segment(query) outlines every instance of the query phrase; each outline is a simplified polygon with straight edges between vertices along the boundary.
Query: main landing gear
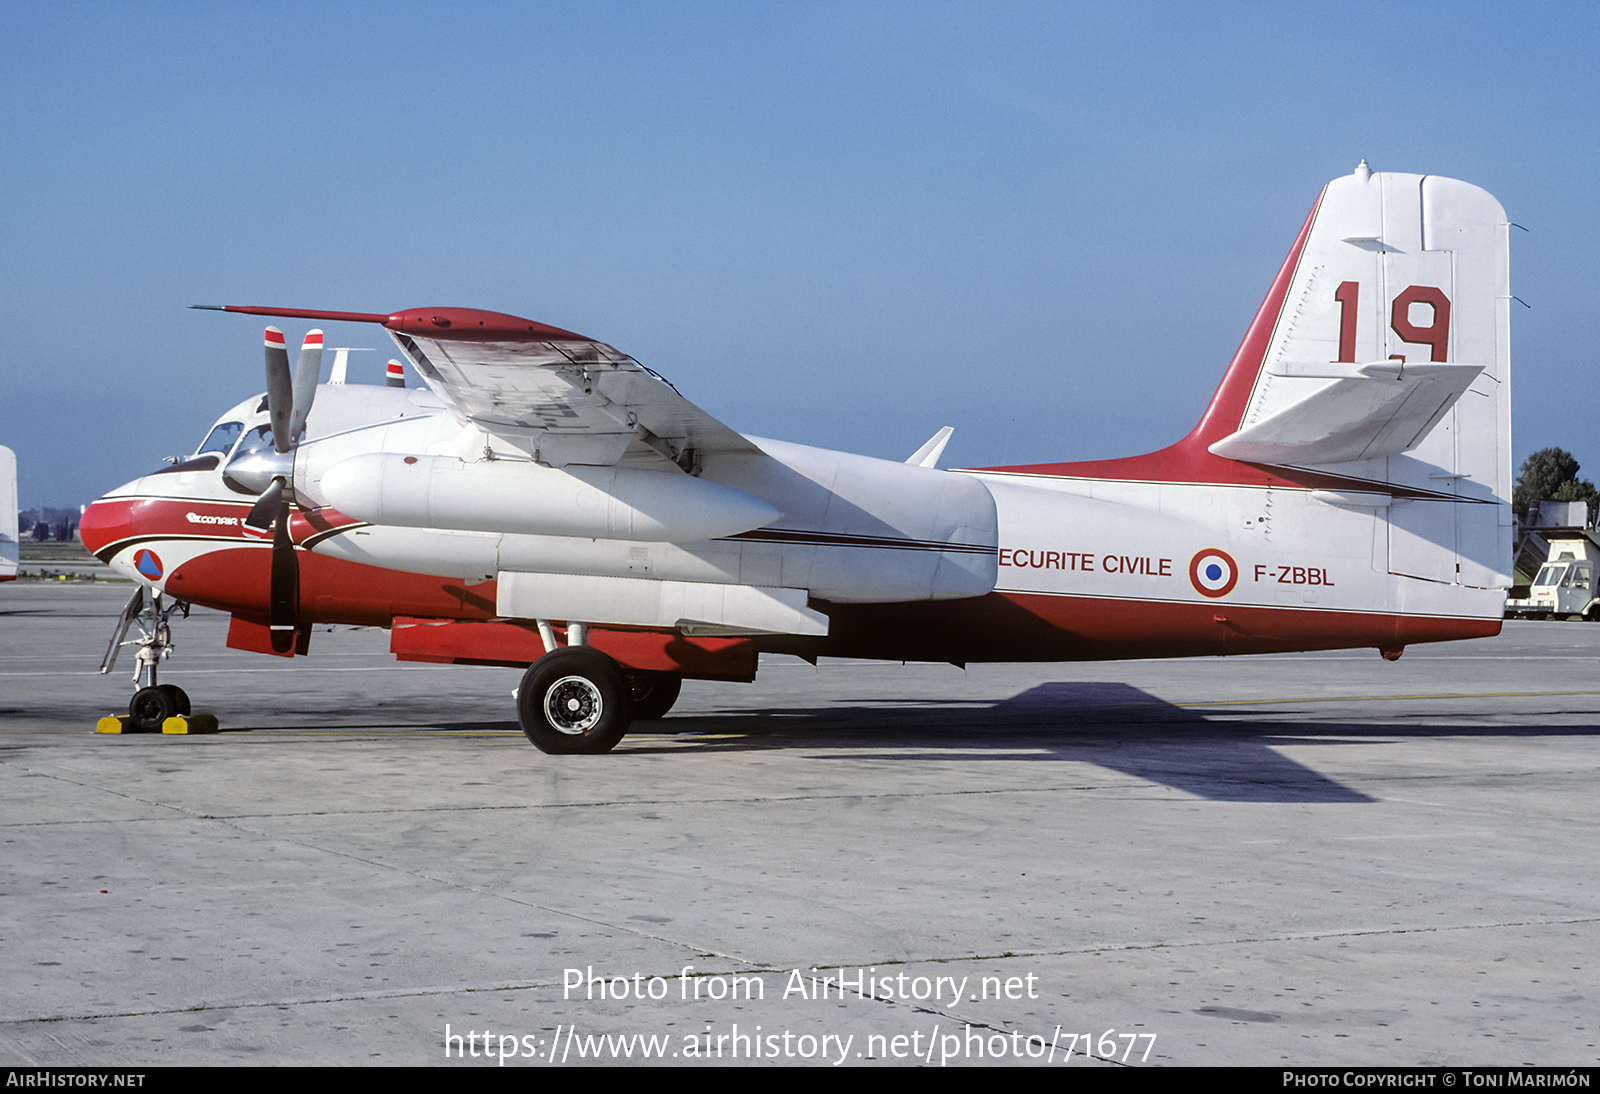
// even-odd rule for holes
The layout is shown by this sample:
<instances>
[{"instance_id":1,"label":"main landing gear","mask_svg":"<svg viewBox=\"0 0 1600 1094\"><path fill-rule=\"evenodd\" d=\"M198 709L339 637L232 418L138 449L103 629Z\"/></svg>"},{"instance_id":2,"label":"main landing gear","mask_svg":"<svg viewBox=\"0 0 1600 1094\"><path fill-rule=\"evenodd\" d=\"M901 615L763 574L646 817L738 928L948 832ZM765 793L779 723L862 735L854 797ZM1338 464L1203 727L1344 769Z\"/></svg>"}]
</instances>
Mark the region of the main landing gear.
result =
<instances>
[{"instance_id":1,"label":"main landing gear","mask_svg":"<svg viewBox=\"0 0 1600 1094\"><path fill-rule=\"evenodd\" d=\"M633 716L636 721L654 721L665 717L681 694L682 677L671 673L648 672L629 675L633 705Z\"/></svg>"},{"instance_id":2,"label":"main landing gear","mask_svg":"<svg viewBox=\"0 0 1600 1094\"><path fill-rule=\"evenodd\" d=\"M191 707L187 694L178 686L158 683L158 665L170 656L173 648L170 626L171 615L176 612L187 618L190 606L186 602L174 601L164 604L161 593L146 594L145 586L139 585L122 612L100 667L101 674L112 672L122 646L135 645L137 666L132 681L136 689L129 706L130 729L137 732L160 732L166 718L190 715ZM127 633L136 625L141 637L128 640Z\"/></svg>"},{"instance_id":3,"label":"main landing gear","mask_svg":"<svg viewBox=\"0 0 1600 1094\"><path fill-rule=\"evenodd\" d=\"M548 754L595 754L610 751L622 739L635 719L655 720L664 716L678 697L682 678L668 673L626 674L611 657L585 645L587 627L579 623L568 624L569 646L558 647L548 621L538 621L547 652L529 667L517 692L518 719L528 740Z\"/></svg>"}]
</instances>

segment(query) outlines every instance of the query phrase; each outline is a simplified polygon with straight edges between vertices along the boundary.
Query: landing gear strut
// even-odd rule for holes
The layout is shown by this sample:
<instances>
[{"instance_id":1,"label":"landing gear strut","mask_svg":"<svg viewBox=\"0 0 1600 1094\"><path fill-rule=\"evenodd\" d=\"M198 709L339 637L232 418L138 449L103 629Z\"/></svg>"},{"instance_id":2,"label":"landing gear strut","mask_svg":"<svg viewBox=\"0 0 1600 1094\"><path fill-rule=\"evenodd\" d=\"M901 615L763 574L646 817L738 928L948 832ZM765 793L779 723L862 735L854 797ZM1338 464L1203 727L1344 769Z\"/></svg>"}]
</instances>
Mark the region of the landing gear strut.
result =
<instances>
[{"instance_id":1,"label":"landing gear strut","mask_svg":"<svg viewBox=\"0 0 1600 1094\"><path fill-rule=\"evenodd\" d=\"M188 618L190 604L176 600L164 605L162 593L154 592L147 597L145 588L141 585L136 590L120 616L100 668L102 675L113 671L120 649L128 645L137 646L136 660L137 666L132 681L136 689L128 708L133 731L158 732L167 718L191 714L190 701L185 692L176 685L158 683L158 665L172 654L173 647L170 626L171 617L175 611ZM136 625L141 635L135 639L128 639L127 634Z\"/></svg>"}]
</instances>

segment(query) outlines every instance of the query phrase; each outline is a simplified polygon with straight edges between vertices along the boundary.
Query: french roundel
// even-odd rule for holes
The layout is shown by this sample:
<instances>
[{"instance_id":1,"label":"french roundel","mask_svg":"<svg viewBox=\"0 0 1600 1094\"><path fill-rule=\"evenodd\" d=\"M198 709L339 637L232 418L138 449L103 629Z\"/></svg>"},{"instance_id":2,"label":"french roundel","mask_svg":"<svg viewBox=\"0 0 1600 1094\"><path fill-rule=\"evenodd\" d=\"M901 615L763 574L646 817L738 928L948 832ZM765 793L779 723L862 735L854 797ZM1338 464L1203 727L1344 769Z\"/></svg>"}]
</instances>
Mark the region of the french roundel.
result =
<instances>
[{"instance_id":1,"label":"french roundel","mask_svg":"<svg viewBox=\"0 0 1600 1094\"><path fill-rule=\"evenodd\" d=\"M1193 556L1189 566L1189 577L1194 588L1204 597L1219 598L1228 595L1236 586L1239 573L1237 563L1229 554L1219 549L1205 549Z\"/></svg>"}]
</instances>

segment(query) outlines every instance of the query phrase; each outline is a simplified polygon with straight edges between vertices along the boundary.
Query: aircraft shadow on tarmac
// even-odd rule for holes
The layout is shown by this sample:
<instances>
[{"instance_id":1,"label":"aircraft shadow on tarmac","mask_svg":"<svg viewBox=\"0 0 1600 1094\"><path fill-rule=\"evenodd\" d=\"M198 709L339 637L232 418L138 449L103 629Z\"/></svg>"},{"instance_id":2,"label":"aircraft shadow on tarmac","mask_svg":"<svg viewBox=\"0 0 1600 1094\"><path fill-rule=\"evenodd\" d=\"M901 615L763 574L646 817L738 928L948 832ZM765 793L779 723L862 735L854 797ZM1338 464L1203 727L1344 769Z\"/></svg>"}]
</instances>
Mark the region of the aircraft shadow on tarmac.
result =
<instances>
[{"instance_id":1,"label":"aircraft shadow on tarmac","mask_svg":"<svg viewBox=\"0 0 1600 1094\"><path fill-rule=\"evenodd\" d=\"M1205 715L1166 702L1128 684L1113 682L1045 683L1000 701L915 699L768 711L744 709L669 718L658 724L662 733L731 735L697 742L721 750L792 748L829 749L852 759L1069 762L1089 763L1216 801L1363 803L1376 800L1281 755L1269 745L1287 735L1304 745L1306 733L1336 733L1339 726L1212 722ZM649 730L637 723L629 751L648 749Z\"/></svg>"},{"instance_id":2,"label":"aircraft shadow on tarmac","mask_svg":"<svg viewBox=\"0 0 1600 1094\"><path fill-rule=\"evenodd\" d=\"M1204 713L1170 704L1128 684L1113 682L1046 683L997 702L925 699L767 712L746 710L669 718L659 724L662 732L740 735L701 743L721 749L824 748L852 758L1072 762L1089 763L1212 800L1295 803L1369 803L1378 800L1284 756L1274 744L1336 748L1355 739L1432 736L1595 734L1596 727L1462 724L1402 725L1263 715L1261 709L1221 707ZM637 736L629 751L639 751L647 736Z\"/></svg>"},{"instance_id":3,"label":"aircraft shadow on tarmac","mask_svg":"<svg viewBox=\"0 0 1600 1094\"><path fill-rule=\"evenodd\" d=\"M1215 801L1297 803L1369 803L1378 800L1283 755L1276 746L1333 748L1385 738L1584 735L1600 733L1598 726L1485 723L1458 712L1428 715L1428 722L1381 720L1366 722L1301 712L1307 704L1213 706L1203 712L1171 704L1138 688L1119 682L1059 682L1042 684L1005 699L875 699L807 707L728 707L707 712L675 714L659 722L636 722L623 747L630 754L795 750L853 759L1088 763ZM412 727L449 732L515 731L515 722L430 719L418 708ZM397 727L390 721L381 726L341 725L336 733ZM568 757L563 762L605 762L603 757Z\"/></svg>"}]
</instances>

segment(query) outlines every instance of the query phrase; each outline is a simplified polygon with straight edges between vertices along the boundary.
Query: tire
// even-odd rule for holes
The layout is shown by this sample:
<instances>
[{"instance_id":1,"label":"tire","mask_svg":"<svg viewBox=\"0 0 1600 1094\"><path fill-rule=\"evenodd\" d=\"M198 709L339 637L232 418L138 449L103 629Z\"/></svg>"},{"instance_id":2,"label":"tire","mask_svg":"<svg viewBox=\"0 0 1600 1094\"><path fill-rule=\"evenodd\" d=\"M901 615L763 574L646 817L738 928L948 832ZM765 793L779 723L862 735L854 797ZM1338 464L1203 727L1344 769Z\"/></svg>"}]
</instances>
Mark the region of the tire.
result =
<instances>
[{"instance_id":1,"label":"tire","mask_svg":"<svg viewBox=\"0 0 1600 1094\"><path fill-rule=\"evenodd\" d=\"M520 725L531 743L547 754L596 754L611 751L626 733L633 717L630 686L612 659L588 647L563 647L546 654L528 668L519 689L517 702Z\"/></svg>"},{"instance_id":2,"label":"tire","mask_svg":"<svg viewBox=\"0 0 1600 1094\"><path fill-rule=\"evenodd\" d=\"M187 716L192 712L189 698L184 690L174 685L159 685L159 690L167 693L171 696L175 709L176 716Z\"/></svg>"},{"instance_id":3,"label":"tire","mask_svg":"<svg viewBox=\"0 0 1600 1094\"><path fill-rule=\"evenodd\" d=\"M181 694L180 689L158 686L139 689L134 695L129 705L129 714L134 732L160 732L164 721L179 714L176 698L171 692L177 691Z\"/></svg>"},{"instance_id":4,"label":"tire","mask_svg":"<svg viewBox=\"0 0 1600 1094\"><path fill-rule=\"evenodd\" d=\"M683 678L673 673L635 673L628 677L631 691L634 721L654 721L665 717L679 697Z\"/></svg>"}]
</instances>

